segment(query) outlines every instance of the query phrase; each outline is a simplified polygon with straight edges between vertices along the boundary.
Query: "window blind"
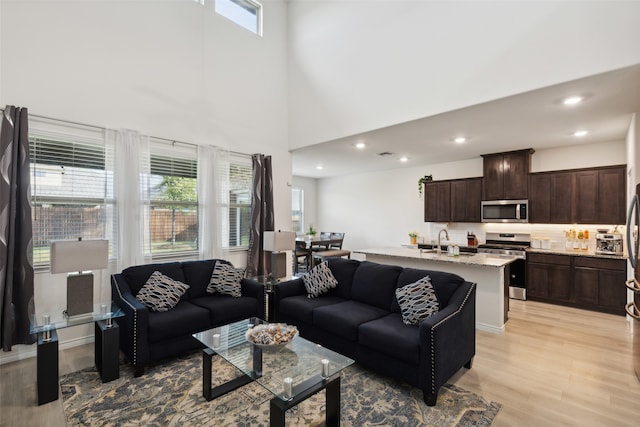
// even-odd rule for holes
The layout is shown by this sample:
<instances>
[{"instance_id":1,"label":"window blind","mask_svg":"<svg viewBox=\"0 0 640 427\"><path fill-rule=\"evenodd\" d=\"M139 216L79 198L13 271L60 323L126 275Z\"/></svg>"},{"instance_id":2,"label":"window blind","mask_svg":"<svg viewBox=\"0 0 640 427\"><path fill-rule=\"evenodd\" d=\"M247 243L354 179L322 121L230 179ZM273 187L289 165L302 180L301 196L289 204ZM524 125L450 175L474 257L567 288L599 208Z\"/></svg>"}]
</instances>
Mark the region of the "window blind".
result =
<instances>
[{"instance_id":1,"label":"window blind","mask_svg":"<svg viewBox=\"0 0 640 427\"><path fill-rule=\"evenodd\" d=\"M93 239L106 238L113 240L107 234L113 221L113 210L109 206L107 199L110 178L105 169L105 153L104 140L100 140L101 133L97 131L95 140L91 141L86 138L69 135L54 134L44 131L38 132L37 126L30 133L30 153L34 266L46 265L49 261L49 249L51 242L56 240Z\"/></svg>"}]
</instances>

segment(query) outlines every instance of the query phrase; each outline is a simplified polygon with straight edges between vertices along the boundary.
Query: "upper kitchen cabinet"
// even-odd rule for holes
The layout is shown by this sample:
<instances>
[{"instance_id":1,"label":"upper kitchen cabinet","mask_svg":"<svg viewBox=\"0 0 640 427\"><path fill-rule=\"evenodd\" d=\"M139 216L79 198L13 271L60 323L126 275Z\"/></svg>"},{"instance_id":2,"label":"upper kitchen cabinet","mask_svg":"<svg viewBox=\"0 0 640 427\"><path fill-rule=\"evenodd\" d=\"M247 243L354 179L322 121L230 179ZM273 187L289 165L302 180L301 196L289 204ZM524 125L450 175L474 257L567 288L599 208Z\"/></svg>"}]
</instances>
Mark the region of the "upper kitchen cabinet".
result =
<instances>
[{"instance_id":1,"label":"upper kitchen cabinet","mask_svg":"<svg viewBox=\"0 0 640 427\"><path fill-rule=\"evenodd\" d=\"M470 179L451 180L451 220L454 222L481 222L481 217L482 183L482 178L470 178Z\"/></svg>"},{"instance_id":2,"label":"upper kitchen cabinet","mask_svg":"<svg viewBox=\"0 0 640 427\"><path fill-rule=\"evenodd\" d=\"M573 222L573 216L572 211L573 207L574 179L574 173L565 171L563 172L548 172L531 174L529 180L529 202L530 222L535 223L556 223L560 224Z\"/></svg>"},{"instance_id":3,"label":"upper kitchen cabinet","mask_svg":"<svg viewBox=\"0 0 640 427\"><path fill-rule=\"evenodd\" d=\"M575 172L575 189L574 222L581 223L606 224L625 224L625 166L608 167L583 170Z\"/></svg>"},{"instance_id":4,"label":"upper kitchen cabinet","mask_svg":"<svg viewBox=\"0 0 640 427\"><path fill-rule=\"evenodd\" d=\"M434 181L425 183L424 190L424 217L425 222L449 222L451 214L450 207L451 186L450 181Z\"/></svg>"},{"instance_id":5,"label":"upper kitchen cabinet","mask_svg":"<svg viewBox=\"0 0 640 427\"><path fill-rule=\"evenodd\" d=\"M530 174L529 204L530 223L542 223L565 224L571 223L588 224L625 224L625 166L606 167L536 173Z\"/></svg>"},{"instance_id":6,"label":"upper kitchen cabinet","mask_svg":"<svg viewBox=\"0 0 640 427\"><path fill-rule=\"evenodd\" d=\"M530 171L531 155L535 150L532 149L509 152L483 155L484 185L484 195L483 200L522 199L528 199L529 171Z\"/></svg>"}]
</instances>

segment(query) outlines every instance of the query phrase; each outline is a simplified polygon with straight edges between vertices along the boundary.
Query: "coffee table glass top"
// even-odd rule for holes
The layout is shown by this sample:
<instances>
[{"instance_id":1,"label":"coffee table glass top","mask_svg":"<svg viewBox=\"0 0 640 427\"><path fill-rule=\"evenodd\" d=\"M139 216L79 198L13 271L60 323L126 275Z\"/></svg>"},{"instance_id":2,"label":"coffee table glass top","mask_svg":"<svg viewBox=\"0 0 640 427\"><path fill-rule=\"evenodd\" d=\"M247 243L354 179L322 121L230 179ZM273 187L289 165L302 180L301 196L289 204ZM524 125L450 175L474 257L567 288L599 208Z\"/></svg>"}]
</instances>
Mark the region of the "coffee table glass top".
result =
<instances>
[{"instance_id":1,"label":"coffee table glass top","mask_svg":"<svg viewBox=\"0 0 640 427\"><path fill-rule=\"evenodd\" d=\"M288 400L312 386L336 374L354 362L353 360L305 339L297 335L289 344L279 348L262 349L247 341L245 335L247 330L254 325L269 323L261 319L251 318L194 334L193 336L245 374L252 377L266 389L283 400ZM261 365L256 366L255 360L261 360Z\"/></svg>"},{"instance_id":2,"label":"coffee table glass top","mask_svg":"<svg viewBox=\"0 0 640 427\"><path fill-rule=\"evenodd\" d=\"M98 321L123 317L124 313L120 307L113 301L108 303L102 303L94 304L93 312L75 316L67 316L64 309L57 309L45 312L39 312L30 317L30 333L35 334L44 332Z\"/></svg>"}]
</instances>

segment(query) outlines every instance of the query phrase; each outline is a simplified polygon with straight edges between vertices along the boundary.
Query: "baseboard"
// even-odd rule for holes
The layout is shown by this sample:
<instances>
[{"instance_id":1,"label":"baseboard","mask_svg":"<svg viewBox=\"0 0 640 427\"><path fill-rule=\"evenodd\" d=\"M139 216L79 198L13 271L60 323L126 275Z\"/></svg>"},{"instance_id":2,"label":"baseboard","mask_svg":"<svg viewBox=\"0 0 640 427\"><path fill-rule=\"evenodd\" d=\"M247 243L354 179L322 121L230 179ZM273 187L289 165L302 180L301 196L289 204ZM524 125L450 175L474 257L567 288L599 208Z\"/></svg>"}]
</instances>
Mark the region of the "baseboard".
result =
<instances>
[{"instance_id":1,"label":"baseboard","mask_svg":"<svg viewBox=\"0 0 640 427\"><path fill-rule=\"evenodd\" d=\"M31 358L37 356L37 347L35 343L30 345L19 345L11 346L14 348L9 352L0 352L0 365ZM94 335L89 335L91 336L79 337L59 342L59 350L68 349L82 345L89 344L94 342Z\"/></svg>"},{"instance_id":2,"label":"baseboard","mask_svg":"<svg viewBox=\"0 0 640 427\"><path fill-rule=\"evenodd\" d=\"M476 326L475 324L476 329L485 331L497 334L501 334L505 332L505 326L499 327L499 328L494 326L476 322Z\"/></svg>"}]
</instances>

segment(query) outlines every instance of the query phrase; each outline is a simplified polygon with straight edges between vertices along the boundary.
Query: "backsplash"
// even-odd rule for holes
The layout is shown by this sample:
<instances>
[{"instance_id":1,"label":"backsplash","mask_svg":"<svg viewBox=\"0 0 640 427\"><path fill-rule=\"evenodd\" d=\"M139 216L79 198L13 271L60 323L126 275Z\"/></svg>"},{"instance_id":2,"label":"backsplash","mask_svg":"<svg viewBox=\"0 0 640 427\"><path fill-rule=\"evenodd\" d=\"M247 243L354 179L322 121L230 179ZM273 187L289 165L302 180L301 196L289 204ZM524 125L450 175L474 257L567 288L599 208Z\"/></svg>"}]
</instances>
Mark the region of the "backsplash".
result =
<instances>
[{"instance_id":1,"label":"backsplash","mask_svg":"<svg viewBox=\"0 0 640 427\"><path fill-rule=\"evenodd\" d=\"M508 232L527 233L531 234L531 238L550 238L551 249L561 250L565 248L565 230L572 228L578 231L587 229L589 232L589 249L595 250L597 229L602 229L613 230L615 226L609 225L600 225L590 224L586 225L574 224L517 224L511 223L507 224L495 223L425 223L422 227L418 229L419 233L418 242L429 243L433 241L437 241L438 233L441 229L446 228L451 241L462 246L467 246L467 232L474 232L480 243L484 243L486 239L486 232ZM617 229L620 233L625 234L625 225L619 225Z\"/></svg>"}]
</instances>

